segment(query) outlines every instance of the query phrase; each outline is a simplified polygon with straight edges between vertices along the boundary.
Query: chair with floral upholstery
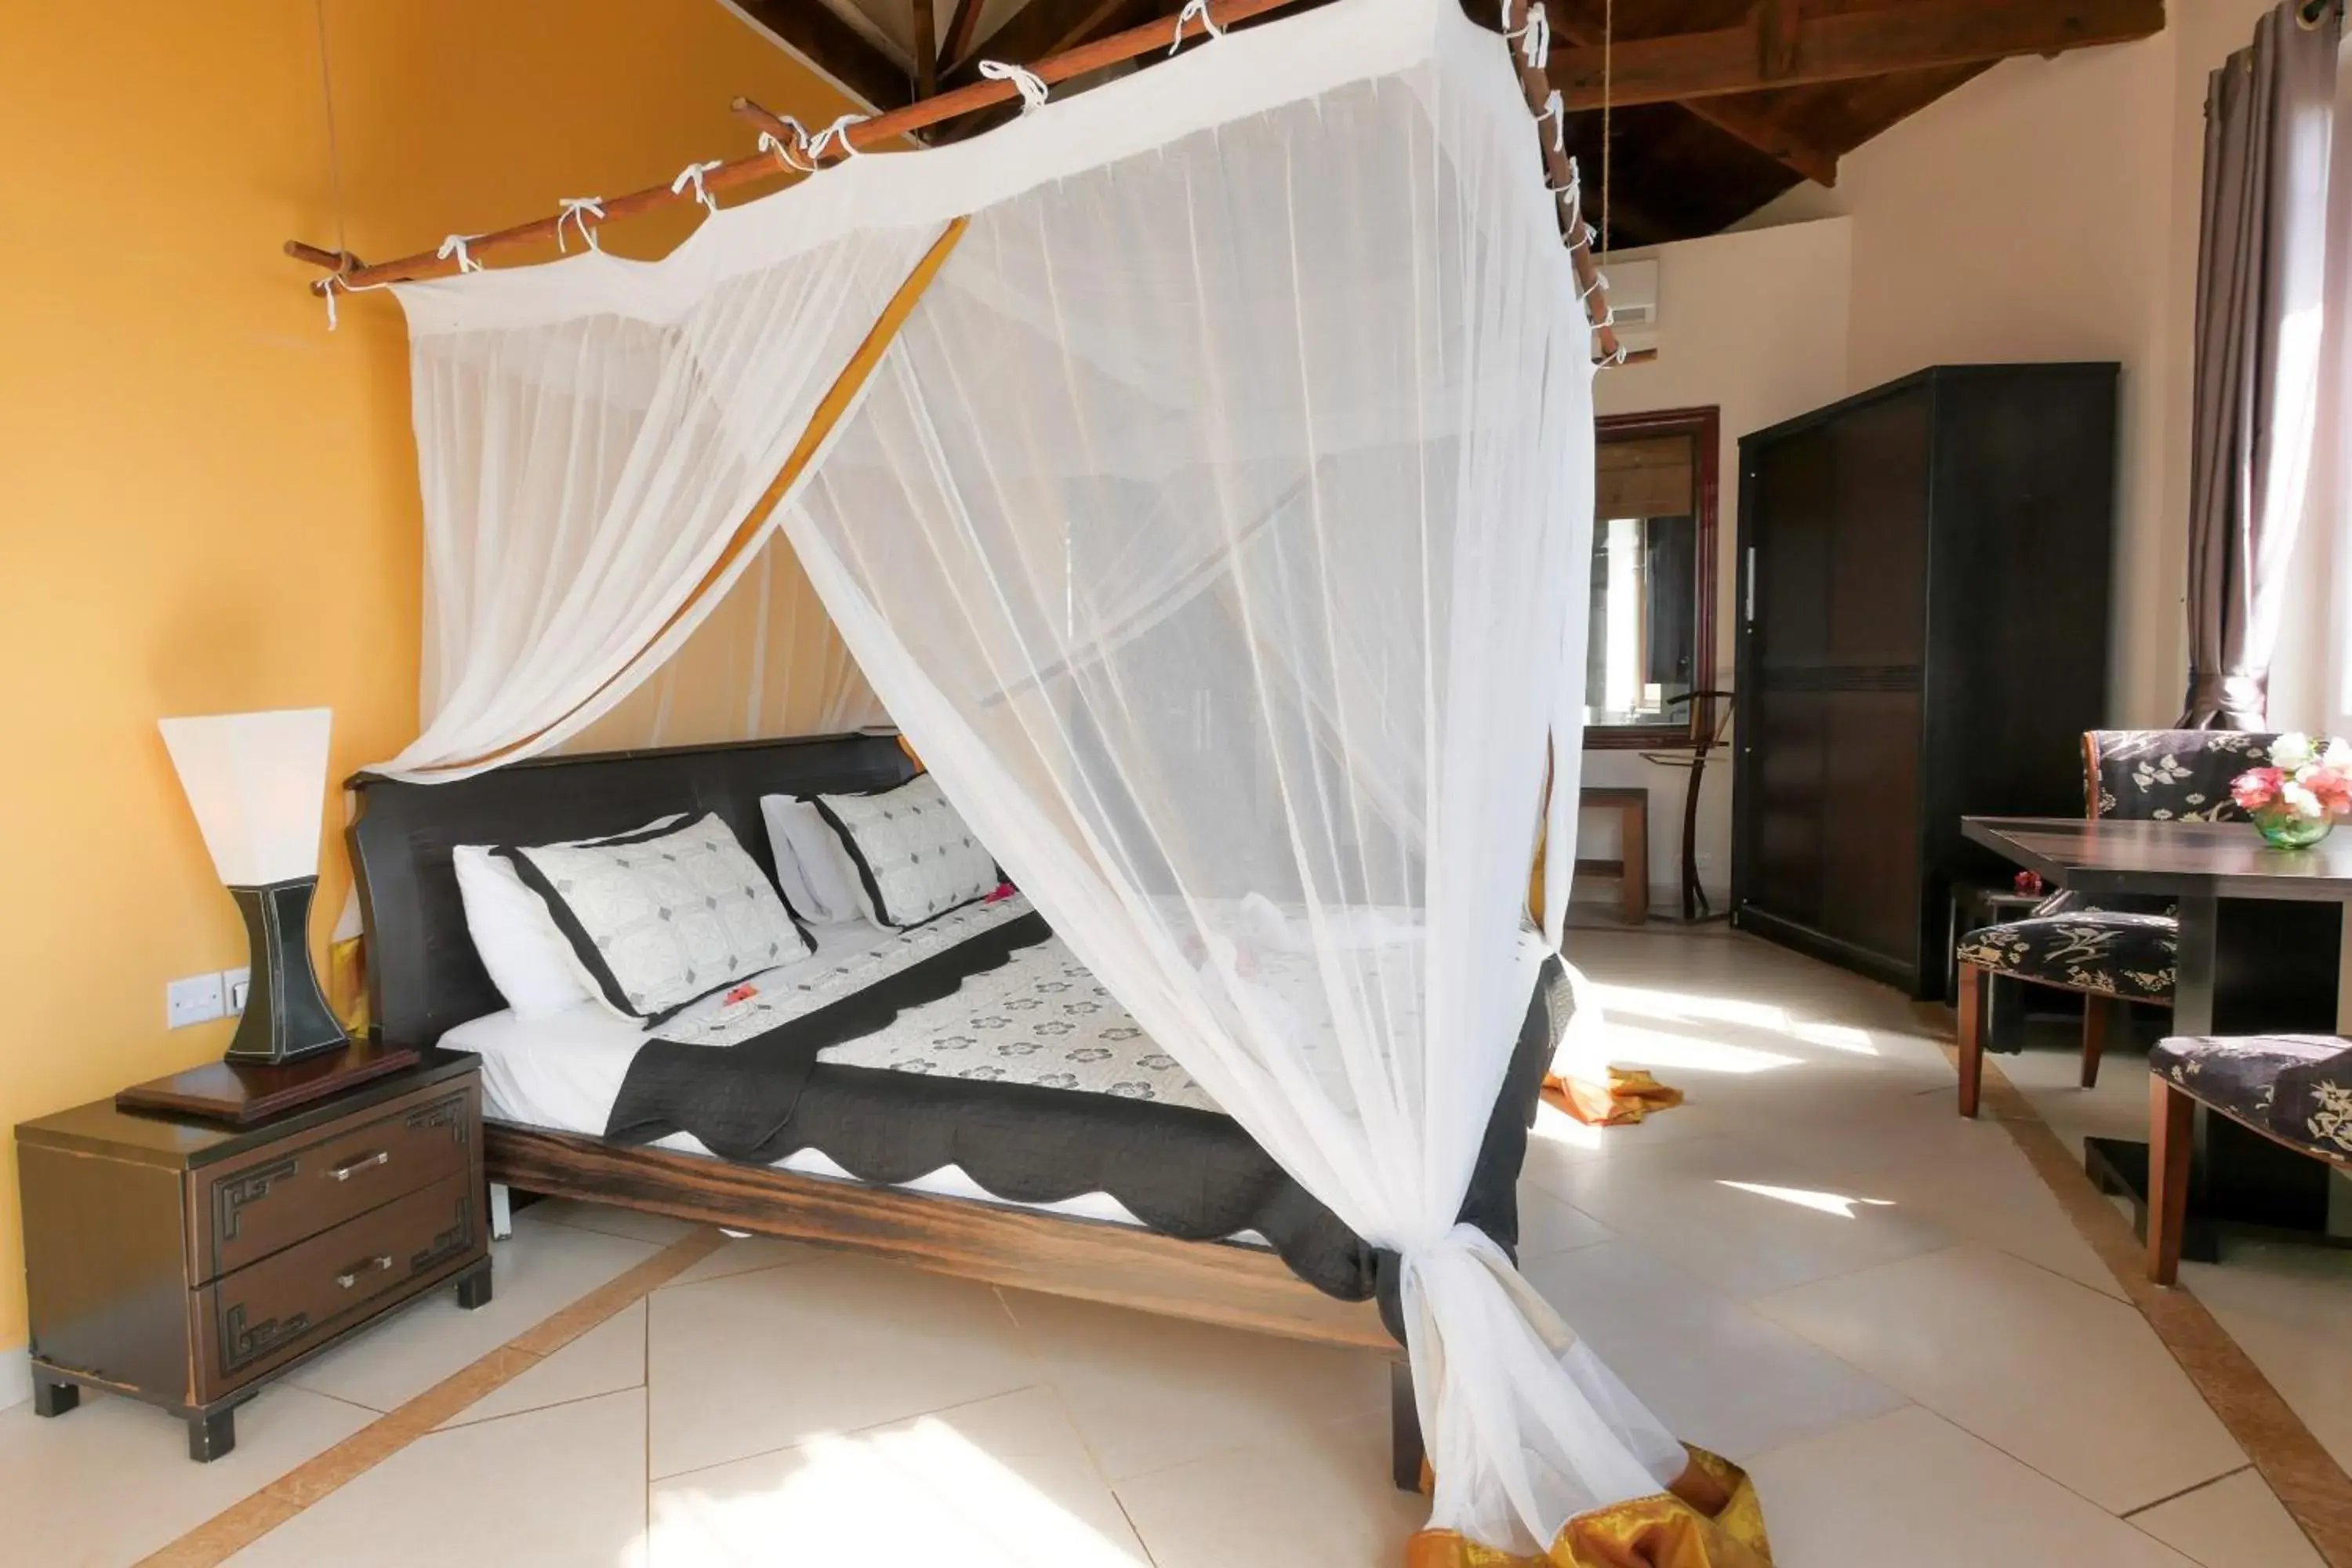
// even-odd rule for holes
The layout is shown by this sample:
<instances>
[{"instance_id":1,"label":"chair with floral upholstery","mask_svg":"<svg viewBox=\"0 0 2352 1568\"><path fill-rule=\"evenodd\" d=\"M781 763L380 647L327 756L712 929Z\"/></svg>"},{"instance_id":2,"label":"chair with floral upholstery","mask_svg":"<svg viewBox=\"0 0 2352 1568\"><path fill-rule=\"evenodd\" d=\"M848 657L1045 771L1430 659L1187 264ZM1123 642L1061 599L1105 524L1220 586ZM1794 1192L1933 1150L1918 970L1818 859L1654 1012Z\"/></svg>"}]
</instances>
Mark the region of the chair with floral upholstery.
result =
<instances>
[{"instance_id":1,"label":"chair with floral upholstery","mask_svg":"<svg viewBox=\"0 0 2352 1568\"><path fill-rule=\"evenodd\" d=\"M2171 909L2160 903L2106 897L2096 903L2062 889L2023 919L1971 931L1958 941L1959 1113L1972 1118L1977 1112L1981 1080L1986 989L1993 976L2080 993L2084 997L2081 1084L2095 1086L2105 1037L2115 1015L2127 1002L2170 1005L2175 974L2179 927ZM2273 735L2221 731L2094 731L2084 735L2087 817L2190 822L2246 819L2231 795L2231 780L2248 769L2268 764Z\"/></svg>"},{"instance_id":2,"label":"chair with floral upholstery","mask_svg":"<svg viewBox=\"0 0 2352 1568\"><path fill-rule=\"evenodd\" d=\"M2147 1265L2150 1280L2167 1286L2176 1283L2186 1219L2194 1109L2199 1103L2297 1151L2352 1173L2352 1040L2335 1036L2273 1035L2237 1037L2176 1037L2164 1039L2150 1053L2151 1123Z\"/></svg>"}]
</instances>

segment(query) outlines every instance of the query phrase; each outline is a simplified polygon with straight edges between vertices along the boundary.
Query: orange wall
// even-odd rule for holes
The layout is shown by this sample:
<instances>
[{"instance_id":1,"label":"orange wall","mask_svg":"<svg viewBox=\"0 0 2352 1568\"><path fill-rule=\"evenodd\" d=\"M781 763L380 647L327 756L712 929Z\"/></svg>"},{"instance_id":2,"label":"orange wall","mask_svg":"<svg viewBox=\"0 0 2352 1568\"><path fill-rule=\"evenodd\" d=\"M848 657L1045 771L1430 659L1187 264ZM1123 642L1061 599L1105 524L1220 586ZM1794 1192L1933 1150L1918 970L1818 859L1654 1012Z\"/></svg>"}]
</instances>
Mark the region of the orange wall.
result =
<instances>
[{"instance_id":1,"label":"orange wall","mask_svg":"<svg viewBox=\"0 0 2352 1568\"><path fill-rule=\"evenodd\" d=\"M333 336L281 240L336 243L339 216L312 0L220 0L203 5L89 0L73 5L10 5L0 18L0 144L9 157L0 334L0 1126L13 1124L219 1054L230 1026L163 1028L165 980L244 963L244 935L184 805L154 726L161 715L318 704L334 708L334 776L393 752L415 732L420 562L403 323L387 296L351 301ZM348 245L372 258L431 247L446 232L499 227L574 195L612 195L669 177L688 160L748 152L751 134L724 108L738 91L807 119L840 112L838 97L711 0L326 0L325 16ZM24 1343L26 1329L13 1144L0 1158L0 1353ZM331 803L316 932L323 937L345 896L339 794ZM614 231L613 249L657 254L688 226L657 219Z\"/></svg>"}]
</instances>

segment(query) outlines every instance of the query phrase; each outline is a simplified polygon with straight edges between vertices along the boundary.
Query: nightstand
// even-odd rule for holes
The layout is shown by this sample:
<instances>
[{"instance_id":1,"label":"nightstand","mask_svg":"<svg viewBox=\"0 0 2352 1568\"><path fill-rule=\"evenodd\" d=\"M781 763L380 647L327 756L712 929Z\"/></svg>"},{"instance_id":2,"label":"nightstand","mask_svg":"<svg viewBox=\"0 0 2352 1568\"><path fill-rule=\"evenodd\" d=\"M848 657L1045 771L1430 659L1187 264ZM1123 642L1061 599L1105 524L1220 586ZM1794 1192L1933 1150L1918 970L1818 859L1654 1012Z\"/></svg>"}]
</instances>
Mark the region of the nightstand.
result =
<instances>
[{"instance_id":1,"label":"nightstand","mask_svg":"<svg viewBox=\"0 0 2352 1568\"><path fill-rule=\"evenodd\" d=\"M162 1405L187 1422L191 1458L207 1462L234 1447L234 1410L265 1384L432 1289L453 1283L468 1309L490 1300L478 1058L428 1047L415 1066L257 1124L236 1127L122 1111L101 1100L16 1127L37 1414L52 1417L72 1410L87 1386Z\"/></svg>"}]
</instances>

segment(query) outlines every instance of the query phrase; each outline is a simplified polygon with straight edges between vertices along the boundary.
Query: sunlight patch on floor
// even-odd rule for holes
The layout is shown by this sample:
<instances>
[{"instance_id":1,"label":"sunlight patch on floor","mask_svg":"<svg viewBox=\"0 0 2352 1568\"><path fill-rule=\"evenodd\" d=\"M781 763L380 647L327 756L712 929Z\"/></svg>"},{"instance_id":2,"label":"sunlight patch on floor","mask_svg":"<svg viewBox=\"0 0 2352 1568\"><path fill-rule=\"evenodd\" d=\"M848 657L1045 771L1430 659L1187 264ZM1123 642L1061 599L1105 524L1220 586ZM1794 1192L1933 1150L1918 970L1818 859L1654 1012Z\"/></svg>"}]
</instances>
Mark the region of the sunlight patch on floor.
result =
<instances>
[{"instance_id":1,"label":"sunlight patch on floor","mask_svg":"<svg viewBox=\"0 0 2352 1568\"><path fill-rule=\"evenodd\" d=\"M1748 999L1704 995L1678 990L1664 990L1612 984L1601 984L1594 986L1604 1013L1613 1015L1622 1013L1670 1020L1728 1023L1772 1032L1787 1032L1790 1021L1784 1007Z\"/></svg>"},{"instance_id":2,"label":"sunlight patch on floor","mask_svg":"<svg viewBox=\"0 0 2352 1568\"><path fill-rule=\"evenodd\" d=\"M1612 1016L1597 1042L1606 1062L1714 1074L1751 1075L1806 1064L1802 1057L1717 1040L1709 1040L1650 1029Z\"/></svg>"},{"instance_id":3,"label":"sunlight patch on floor","mask_svg":"<svg viewBox=\"0 0 2352 1568\"><path fill-rule=\"evenodd\" d=\"M1882 1055L1868 1030L1849 1026L1811 1021L1793 1021L1787 1031L1806 1043L1853 1055L1876 1057Z\"/></svg>"},{"instance_id":4,"label":"sunlight patch on floor","mask_svg":"<svg viewBox=\"0 0 2352 1568\"><path fill-rule=\"evenodd\" d=\"M1823 1191L1793 1188L1723 1179L1717 1184L1844 1218L1854 1218L1856 1207L1895 1207L1893 1200L1853 1196Z\"/></svg>"},{"instance_id":5,"label":"sunlight patch on floor","mask_svg":"<svg viewBox=\"0 0 2352 1568\"><path fill-rule=\"evenodd\" d=\"M787 1542L792 1561L855 1563L889 1561L918 1544L962 1568L1047 1564L1059 1568L1146 1568L1146 1558L1102 1535L944 1420L929 1416L875 1433L819 1437L765 1465L741 1461L720 1471L758 1470L732 1485L717 1477L707 1489L672 1484L656 1489L644 1559L658 1568L728 1568L775 1562Z\"/></svg>"}]
</instances>

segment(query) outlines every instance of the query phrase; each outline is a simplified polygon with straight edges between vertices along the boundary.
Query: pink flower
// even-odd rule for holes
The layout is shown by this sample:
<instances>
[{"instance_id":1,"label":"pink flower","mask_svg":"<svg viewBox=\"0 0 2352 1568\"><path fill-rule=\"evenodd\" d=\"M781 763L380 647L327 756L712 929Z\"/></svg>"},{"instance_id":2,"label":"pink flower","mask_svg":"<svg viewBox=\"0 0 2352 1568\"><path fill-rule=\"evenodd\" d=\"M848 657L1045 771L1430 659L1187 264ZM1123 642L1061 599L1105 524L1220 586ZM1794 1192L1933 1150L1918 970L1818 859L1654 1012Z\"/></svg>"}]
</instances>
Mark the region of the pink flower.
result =
<instances>
[{"instance_id":1,"label":"pink flower","mask_svg":"<svg viewBox=\"0 0 2352 1568\"><path fill-rule=\"evenodd\" d=\"M2286 777L2280 767L2270 766L2249 770L2234 778L2231 785L2233 800L2242 809L2252 813L2279 800Z\"/></svg>"},{"instance_id":2,"label":"pink flower","mask_svg":"<svg viewBox=\"0 0 2352 1568\"><path fill-rule=\"evenodd\" d=\"M2306 769L2298 782L2316 798L2326 816L2336 817L2352 815L2352 776L2333 767L2319 766Z\"/></svg>"}]
</instances>

